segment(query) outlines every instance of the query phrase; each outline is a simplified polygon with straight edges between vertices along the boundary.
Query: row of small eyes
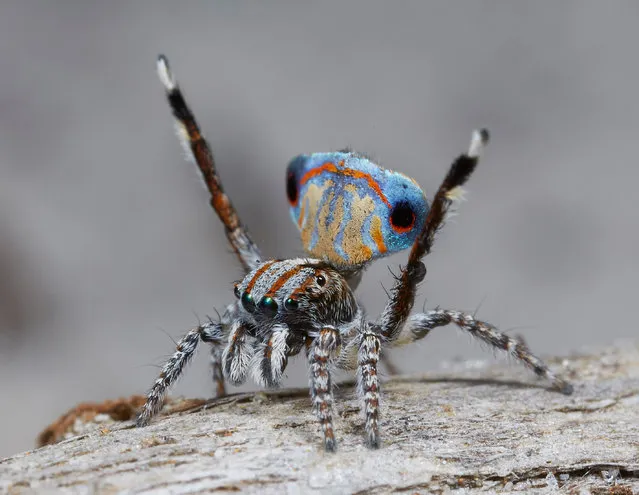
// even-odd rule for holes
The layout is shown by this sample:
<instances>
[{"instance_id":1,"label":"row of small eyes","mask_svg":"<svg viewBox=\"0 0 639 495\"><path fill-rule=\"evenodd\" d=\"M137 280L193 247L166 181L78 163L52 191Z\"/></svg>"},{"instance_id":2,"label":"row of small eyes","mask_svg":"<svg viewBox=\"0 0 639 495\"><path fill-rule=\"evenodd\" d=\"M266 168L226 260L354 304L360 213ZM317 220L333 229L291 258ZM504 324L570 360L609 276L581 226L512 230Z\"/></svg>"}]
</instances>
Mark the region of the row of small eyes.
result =
<instances>
[{"instance_id":1,"label":"row of small eyes","mask_svg":"<svg viewBox=\"0 0 639 495\"><path fill-rule=\"evenodd\" d=\"M254 313L259 310L260 312L273 317L278 311L278 304L271 296L263 296L257 305L252 295L247 291L241 292L237 283L234 288L234 294L241 302L244 309L250 313ZM284 309L291 311L298 309L299 304L296 299L289 297L284 301ZM320 287L325 285L326 281L325 277L319 274L316 278L316 282Z\"/></svg>"}]
</instances>

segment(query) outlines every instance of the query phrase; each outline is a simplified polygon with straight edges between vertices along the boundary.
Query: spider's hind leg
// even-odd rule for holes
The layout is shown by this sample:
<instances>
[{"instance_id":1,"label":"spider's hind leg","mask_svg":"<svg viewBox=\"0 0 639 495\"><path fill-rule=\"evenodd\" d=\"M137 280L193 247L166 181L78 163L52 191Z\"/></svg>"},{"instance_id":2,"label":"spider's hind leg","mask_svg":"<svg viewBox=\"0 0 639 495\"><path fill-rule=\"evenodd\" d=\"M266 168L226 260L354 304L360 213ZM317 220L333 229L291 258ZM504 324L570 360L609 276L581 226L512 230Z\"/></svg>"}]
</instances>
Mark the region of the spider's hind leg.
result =
<instances>
[{"instance_id":1,"label":"spider's hind leg","mask_svg":"<svg viewBox=\"0 0 639 495\"><path fill-rule=\"evenodd\" d=\"M135 422L138 427L146 426L162 407L164 397L170 388L182 374L186 366L194 355L200 340L215 345L221 345L223 332L221 323L207 322L191 330L178 342L176 351L163 367L162 371L147 395L147 399Z\"/></svg>"},{"instance_id":2,"label":"spider's hind leg","mask_svg":"<svg viewBox=\"0 0 639 495\"><path fill-rule=\"evenodd\" d=\"M391 344L397 346L404 345L424 338L432 329L453 323L463 330L468 332L473 336L494 347L507 352L539 376L549 381L553 388L567 395L573 393L573 386L568 382L556 374L539 358L533 354L523 341L511 337L501 332L491 324L475 319L473 315L453 310L436 309L425 313L416 314L410 317L398 338Z\"/></svg>"}]
</instances>

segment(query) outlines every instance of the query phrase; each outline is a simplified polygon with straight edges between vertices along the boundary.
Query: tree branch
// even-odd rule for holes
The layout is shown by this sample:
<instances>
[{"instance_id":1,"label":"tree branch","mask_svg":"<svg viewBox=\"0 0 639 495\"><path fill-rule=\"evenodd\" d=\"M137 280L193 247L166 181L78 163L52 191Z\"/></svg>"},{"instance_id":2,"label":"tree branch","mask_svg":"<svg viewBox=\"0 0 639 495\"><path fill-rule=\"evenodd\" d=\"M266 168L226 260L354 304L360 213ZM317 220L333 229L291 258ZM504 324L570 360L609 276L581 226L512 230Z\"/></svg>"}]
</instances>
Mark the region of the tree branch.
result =
<instances>
[{"instance_id":1,"label":"tree branch","mask_svg":"<svg viewBox=\"0 0 639 495\"><path fill-rule=\"evenodd\" d=\"M193 493L202 491L264 493L436 493L465 486L466 493L503 492L547 493L557 489L573 494L586 487L593 493L628 493L639 492L639 344L629 343L597 352L549 361L554 368L560 368L576 385L575 393L569 397L553 392L519 368L461 363L443 373L394 378L383 385L382 448L373 452L364 447L363 422L351 383L341 385L336 395L337 454L324 454L318 424L312 415L306 388L239 394L205 402L171 402L172 413L156 419L149 427L140 429L110 416L108 406L92 416L77 415L58 435L82 431L82 435L0 461L0 490L23 494L51 490L146 493L155 492Z\"/></svg>"}]
</instances>

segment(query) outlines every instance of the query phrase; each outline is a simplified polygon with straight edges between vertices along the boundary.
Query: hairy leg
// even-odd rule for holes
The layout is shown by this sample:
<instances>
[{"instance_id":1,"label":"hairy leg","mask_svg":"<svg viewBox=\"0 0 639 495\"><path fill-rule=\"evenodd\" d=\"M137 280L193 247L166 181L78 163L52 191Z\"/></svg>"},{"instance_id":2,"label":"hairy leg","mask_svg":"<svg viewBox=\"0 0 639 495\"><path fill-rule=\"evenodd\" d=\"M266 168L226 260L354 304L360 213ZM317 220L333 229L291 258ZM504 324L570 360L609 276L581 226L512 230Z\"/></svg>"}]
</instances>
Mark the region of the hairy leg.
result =
<instances>
[{"instance_id":1,"label":"hairy leg","mask_svg":"<svg viewBox=\"0 0 639 495\"><path fill-rule=\"evenodd\" d=\"M211 348L210 362L213 382L215 386L215 397L222 397L226 395L225 381L223 372L222 363L223 347L220 345L216 345Z\"/></svg>"},{"instance_id":2,"label":"hairy leg","mask_svg":"<svg viewBox=\"0 0 639 495\"><path fill-rule=\"evenodd\" d=\"M223 337L221 324L213 322L208 322L191 330L178 342L176 351L164 366L160 375L148 393L146 402L140 412L136 421L136 425L140 427L148 424L153 416L161 409L164 397L170 388L182 374L186 366L192 358L200 341L208 342L220 346Z\"/></svg>"},{"instance_id":3,"label":"hairy leg","mask_svg":"<svg viewBox=\"0 0 639 495\"><path fill-rule=\"evenodd\" d=\"M434 328L447 325L453 323L466 332L496 348L506 351L541 377L549 380L553 387L562 393L568 395L573 392L573 386L558 375L554 374L542 360L534 355L521 340L509 337L490 324L476 319L471 315L459 311L438 309L424 313L416 314L410 317L400 335L391 345L404 345L423 338Z\"/></svg>"},{"instance_id":4,"label":"hairy leg","mask_svg":"<svg viewBox=\"0 0 639 495\"><path fill-rule=\"evenodd\" d=\"M254 357L254 362L251 366L253 371L255 381L261 386L272 388L279 385L288 362L289 348L287 342L290 333L288 327L284 325L277 325L273 329L270 335L266 338L264 342L258 344Z\"/></svg>"},{"instance_id":5,"label":"hairy leg","mask_svg":"<svg viewBox=\"0 0 639 495\"><path fill-rule=\"evenodd\" d=\"M310 348L309 355L310 381L310 391L313 408L319 420L323 433L325 450L331 452L336 450L336 443L333 426L332 412L333 400L332 383L329 369L332 361L339 352L341 338L337 329L328 327L322 329Z\"/></svg>"},{"instance_id":6,"label":"hairy leg","mask_svg":"<svg viewBox=\"0 0 639 495\"><path fill-rule=\"evenodd\" d=\"M211 205L224 225L227 237L238 258L247 272L257 267L262 257L258 248L249 235L247 230L242 224L238 215L229 198L224 191L221 181L216 169L212 152L210 146L204 138L193 114L186 102L182 93L169 67L168 60L161 54L157 62L158 75L165 88L169 104L176 119L176 127L178 131L178 135L188 156L192 158L201 171L204 181L211 195Z\"/></svg>"},{"instance_id":7,"label":"hairy leg","mask_svg":"<svg viewBox=\"0 0 639 495\"><path fill-rule=\"evenodd\" d=\"M380 399L377 367L380 356L381 343L379 336L375 333L368 331L362 335L358 355L357 377L358 391L359 396L363 399L363 407L365 418L365 428L367 445L372 448L379 448L380 444L379 427L378 427Z\"/></svg>"},{"instance_id":8,"label":"hairy leg","mask_svg":"<svg viewBox=\"0 0 639 495\"><path fill-rule=\"evenodd\" d=\"M413 245L406 266L401 269L393 286L390 290L390 297L378 321L384 338L394 340L400 332L412 309L418 285L424 280L426 273L426 268L421 259L430 253L437 233L443 225L453 201L460 196L461 189L475 169L478 163L480 155L489 138L487 130L481 130L473 133L468 152L458 157L453 163L434 197L424 225Z\"/></svg>"},{"instance_id":9,"label":"hairy leg","mask_svg":"<svg viewBox=\"0 0 639 495\"><path fill-rule=\"evenodd\" d=\"M232 323L227 345L222 356L222 361L225 377L234 385L241 385L246 379L246 375L250 367L254 352L254 347L249 335L247 326L239 319Z\"/></svg>"}]
</instances>

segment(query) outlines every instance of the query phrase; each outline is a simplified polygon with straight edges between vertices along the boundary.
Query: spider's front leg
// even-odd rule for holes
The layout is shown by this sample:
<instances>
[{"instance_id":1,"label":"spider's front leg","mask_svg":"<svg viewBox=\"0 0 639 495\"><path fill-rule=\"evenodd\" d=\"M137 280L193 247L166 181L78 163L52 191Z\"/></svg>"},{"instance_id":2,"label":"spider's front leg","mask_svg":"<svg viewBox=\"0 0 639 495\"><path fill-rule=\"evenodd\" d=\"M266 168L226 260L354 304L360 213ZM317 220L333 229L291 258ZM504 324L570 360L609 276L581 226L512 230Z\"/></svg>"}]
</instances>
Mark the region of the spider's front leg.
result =
<instances>
[{"instance_id":1,"label":"spider's front leg","mask_svg":"<svg viewBox=\"0 0 639 495\"><path fill-rule=\"evenodd\" d=\"M136 423L138 427L146 426L157 412L161 409L164 398L169 389L183 373L185 368L194 355L200 340L209 343L216 347L221 346L223 341L223 327L221 323L215 322L207 322L191 330L178 342L176 351L163 367L162 371L147 395L147 400L137 418Z\"/></svg>"},{"instance_id":2,"label":"spider's front leg","mask_svg":"<svg viewBox=\"0 0 639 495\"><path fill-rule=\"evenodd\" d=\"M261 342L257 344L252 367L255 382L262 386L269 388L278 387L282 379L284 371L288 363L288 358L290 354L289 340L291 333L287 325L283 324L277 324L271 330L267 336Z\"/></svg>"},{"instance_id":3,"label":"spider's front leg","mask_svg":"<svg viewBox=\"0 0 639 495\"><path fill-rule=\"evenodd\" d=\"M254 348L251 336L252 327L240 318L236 318L231 324L227 343L222 355L222 365L225 377L234 385L240 385L244 383L254 355Z\"/></svg>"},{"instance_id":4,"label":"spider's front leg","mask_svg":"<svg viewBox=\"0 0 639 495\"><path fill-rule=\"evenodd\" d=\"M318 418L323 432L325 449L330 452L336 451L336 443L333 426L332 412L333 400L331 373L330 366L339 353L341 342L341 336L336 328L326 326L320 330L318 337L314 341L308 354L310 375L310 389L311 399L314 411Z\"/></svg>"}]
</instances>

